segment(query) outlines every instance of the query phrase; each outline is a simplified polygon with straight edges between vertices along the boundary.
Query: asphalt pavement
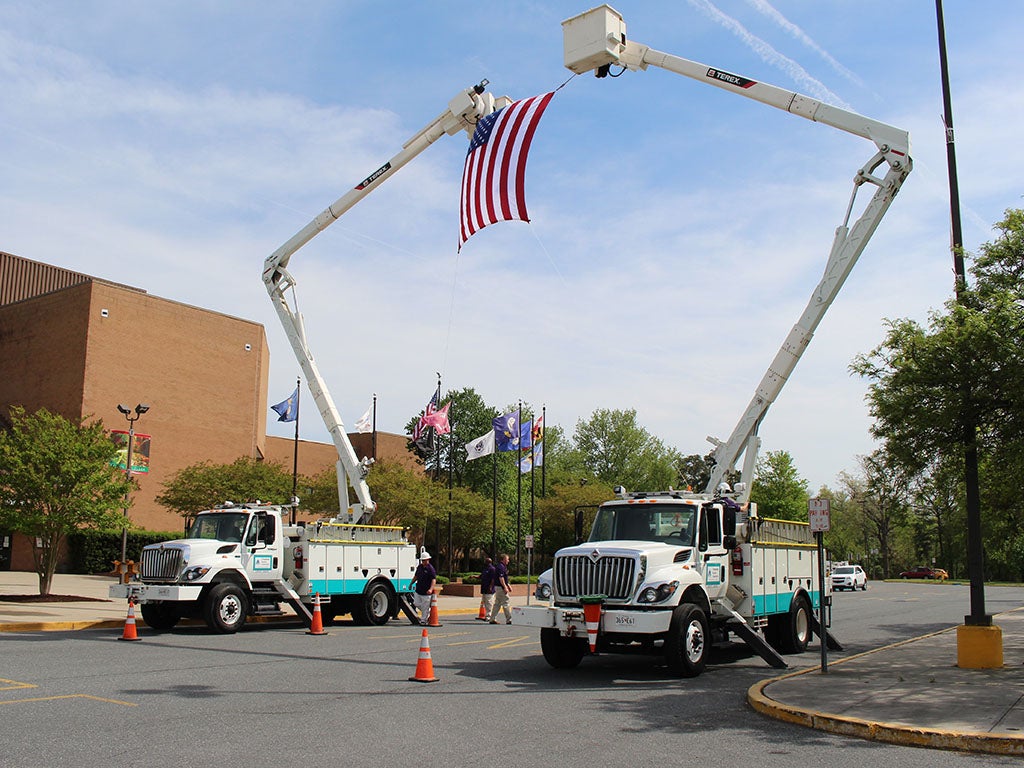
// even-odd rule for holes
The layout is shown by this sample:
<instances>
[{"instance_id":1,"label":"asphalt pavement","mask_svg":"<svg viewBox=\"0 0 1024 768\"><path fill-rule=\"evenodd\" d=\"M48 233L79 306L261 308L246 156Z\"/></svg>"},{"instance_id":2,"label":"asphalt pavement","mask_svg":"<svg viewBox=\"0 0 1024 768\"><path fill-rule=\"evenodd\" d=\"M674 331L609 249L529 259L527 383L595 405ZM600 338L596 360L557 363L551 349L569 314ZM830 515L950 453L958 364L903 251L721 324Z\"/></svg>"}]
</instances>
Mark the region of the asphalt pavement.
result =
<instances>
[{"instance_id":1,"label":"asphalt pavement","mask_svg":"<svg viewBox=\"0 0 1024 768\"><path fill-rule=\"evenodd\" d=\"M749 705L767 716L831 733L896 744L1008 755L1024 755L1024 609L998 614L993 621L1001 629L1004 665L996 669L964 669L958 668L956 627L851 656L831 652L824 673L819 665L761 681L747 691ZM123 628L127 614L125 601L107 599L107 588L116 581L112 577L55 574L51 594L92 598L88 600L37 603L0 600L0 632L32 632ZM21 572L0 572L0 595L30 595L39 592L36 574ZM439 615L476 613L480 604L477 598L441 596L438 601ZM526 586L520 585L511 603L526 605ZM140 621L139 634L144 640L147 629ZM807 653L818 652L815 645Z\"/></svg>"}]
</instances>

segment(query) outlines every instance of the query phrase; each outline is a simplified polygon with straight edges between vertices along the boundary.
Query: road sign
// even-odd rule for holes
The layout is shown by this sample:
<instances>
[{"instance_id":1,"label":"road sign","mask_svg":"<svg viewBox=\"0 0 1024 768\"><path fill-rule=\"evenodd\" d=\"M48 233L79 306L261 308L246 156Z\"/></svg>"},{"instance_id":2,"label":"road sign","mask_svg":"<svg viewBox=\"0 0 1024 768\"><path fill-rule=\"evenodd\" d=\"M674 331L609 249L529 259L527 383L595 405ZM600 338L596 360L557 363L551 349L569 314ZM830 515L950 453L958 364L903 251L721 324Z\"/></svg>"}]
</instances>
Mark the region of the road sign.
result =
<instances>
[{"instance_id":1,"label":"road sign","mask_svg":"<svg viewBox=\"0 0 1024 768\"><path fill-rule=\"evenodd\" d=\"M526 549L531 550L534 548L534 535L525 535L524 540L525 538L525 545Z\"/></svg>"},{"instance_id":2,"label":"road sign","mask_svg":"<svg viewBox=\"0 0 1024 768\"><path fill-rule=\"evenodd\" d=\"M826 498L812 498L808 500L808 511L810 527L811 532L824 532L830 530L830 500Z\"/></svg>"}]
</instances>

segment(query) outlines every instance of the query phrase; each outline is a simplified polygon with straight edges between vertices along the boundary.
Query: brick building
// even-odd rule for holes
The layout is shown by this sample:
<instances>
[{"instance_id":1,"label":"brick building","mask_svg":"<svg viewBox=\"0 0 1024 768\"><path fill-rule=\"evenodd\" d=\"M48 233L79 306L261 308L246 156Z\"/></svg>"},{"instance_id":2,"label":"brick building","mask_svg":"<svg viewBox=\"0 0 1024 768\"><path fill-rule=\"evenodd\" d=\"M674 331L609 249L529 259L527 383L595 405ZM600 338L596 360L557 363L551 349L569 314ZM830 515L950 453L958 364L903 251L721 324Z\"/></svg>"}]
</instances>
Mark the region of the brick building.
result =
<instances>
[{"instance_id":1,"label":"brick building","mask_svg":"<svg viewBox=\"0 0 1024 768\"><path fill-rule=\"evenodd\" d=\"M150 408L135 424L135 432L152 435L149 473L135 475L140 489L134 493L130 519L148 530L178 530L182 521L153 500L167 480L179 469L203 460L226 464L244 455L292 466L293 440L267 436L269 351L264 327L257 323L155 296L147 291L0 252L0 429L9 426L9 407L19 405L31 412L43 407L74 420L84 416L101 419L108 429L129 429L117 405L147 404ZM314 474L336 463L334 445L300 441L299 473ZM378 434L378 455L408 460L404 436ZM13 540L14 550L7 553L9 568L32 569L27 543ZM360 456L370 452L367 446L356 446ZM5 532L0 531L0 546L4 545Z\"/></svg>"}]
</instances>

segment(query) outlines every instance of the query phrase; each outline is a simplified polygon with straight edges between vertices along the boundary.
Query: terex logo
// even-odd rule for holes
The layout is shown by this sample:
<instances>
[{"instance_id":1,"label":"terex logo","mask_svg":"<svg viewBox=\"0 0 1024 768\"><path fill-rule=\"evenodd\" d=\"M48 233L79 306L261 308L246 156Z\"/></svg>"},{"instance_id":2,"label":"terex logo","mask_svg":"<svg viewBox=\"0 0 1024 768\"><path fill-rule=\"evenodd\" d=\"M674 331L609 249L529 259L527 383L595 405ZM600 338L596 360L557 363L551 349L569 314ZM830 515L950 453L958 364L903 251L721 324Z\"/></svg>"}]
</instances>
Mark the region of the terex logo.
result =
<instances>
[{"instance_id":1,"label":"terex logo","mask_svg":"<svg viewBox=\"0 0 1024 768\"><path fill-rule=\"evenodd\" d=\"M749 88L758 82L743 77L712 68L708 68L707 77L733 85L740 88Z\"/></svg>"}]
</instances>

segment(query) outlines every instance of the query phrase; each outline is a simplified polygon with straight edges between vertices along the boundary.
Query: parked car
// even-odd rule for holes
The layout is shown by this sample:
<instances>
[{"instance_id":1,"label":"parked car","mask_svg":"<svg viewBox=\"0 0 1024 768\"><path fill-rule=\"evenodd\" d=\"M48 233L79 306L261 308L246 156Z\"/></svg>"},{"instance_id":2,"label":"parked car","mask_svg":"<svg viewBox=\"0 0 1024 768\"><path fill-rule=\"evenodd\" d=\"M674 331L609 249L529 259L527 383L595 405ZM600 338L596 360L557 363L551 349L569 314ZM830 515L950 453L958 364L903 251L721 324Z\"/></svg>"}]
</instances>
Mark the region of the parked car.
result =
<instances>
[{"instance_id":1,"label":"parked car","mask_svg":"<svg viewBox=\"0 0 1024 768\"><path fill-rule=\"evenodd\" d=\"M833 591L838 591L846 589L855 590L857 589L866 590L867 575L861 566L857 565L842 565L834 568L831 575L831 583Z\"/></svg>"},{"instance_id":2,"label":"parked car","mask_svg":"<svg viewBox=\"0 0 1024 768\"><path fill-rule=\"evenodd\" d=\"M948 578L948 573L943 569L924 566L918 566L909 570L899 573L900 577L906 579L923 579L944 580Z\"/></svg>"}]
</instances>

